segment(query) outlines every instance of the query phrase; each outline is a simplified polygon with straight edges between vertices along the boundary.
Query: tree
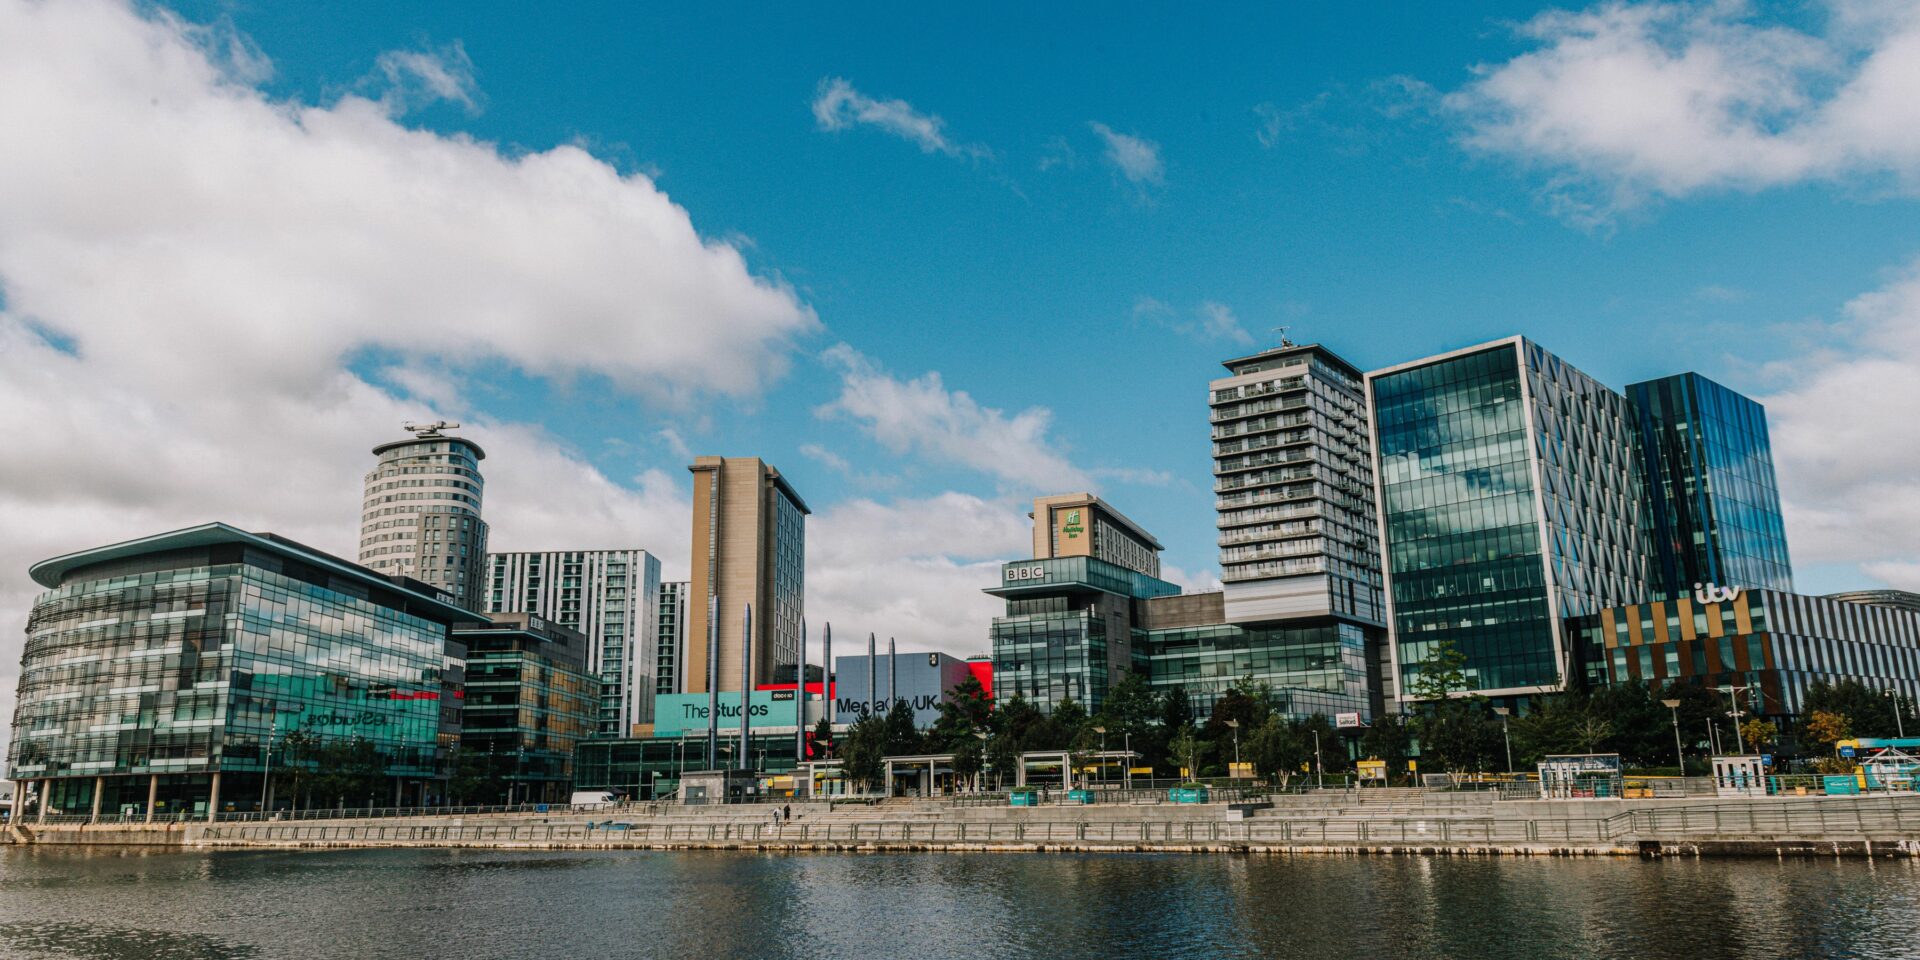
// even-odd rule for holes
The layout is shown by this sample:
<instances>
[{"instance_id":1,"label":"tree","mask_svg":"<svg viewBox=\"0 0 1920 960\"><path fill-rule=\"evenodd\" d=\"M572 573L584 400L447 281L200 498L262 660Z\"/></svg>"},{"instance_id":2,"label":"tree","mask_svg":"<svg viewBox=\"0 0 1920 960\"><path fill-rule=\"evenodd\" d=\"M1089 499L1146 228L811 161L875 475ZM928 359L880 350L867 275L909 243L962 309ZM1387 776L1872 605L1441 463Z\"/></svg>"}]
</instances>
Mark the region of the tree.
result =
<instances>
[{"instance_id":1,"label":"tree","mask_svg":"<svg viewBox=\"0 0 1920 960\"><path fill-rule=\"evenodd\" d=\"M1200 764L1211 749L1211 745L1202 740L1192 728L1188 727L1175 735L1169 742L1169 749L1175 762L1185 768L1187 779L1198 779Z\"/></svg>"},{"instance_id":2,"label":"tree","mask_svg":"<svg viewBox=\"0 0 1920 960\"><path fill-rule=\"evenodd\" d=\"M1302 722L1290 720L1278 714L1269 714L1264 722L1247 737L1244 745L1246 758L1254 767L1256 774L1267 773L1274 775L1276 784L1284 788L1287 780L1312 758L1312 745L1303 733L1305 726Z\"/></svg>"},{"instance_id":3,"label":"tree","mask_svg":"<svg viewBox=\"0 0 1920 960\"><path fill-rule=\"evenodd\" d=\"M1449 641L1442 640L1433 644L1427 656L1416 665L1414 674L1408 684L1417 699L1443 701L1455 693L1470 689L1470 682L1466 674L1467 656Z\"/></svg>"},{"instance_id":4,"label":"tree","mask_svg":"<svg viewBox=\"0 0 1920 960\"><path fill-rule=\"evenodd\" d=\"M1388 714L1375 717L1371 725L1362 736L1360 742L1361 753L1367 758L1385 761L1390 778L1404 770L1411 750L1412 733L1405 717L1395 714Z\"/></svg>"},{"instance_id":5,"label":"tree","mask_svg":"<svg viewBox=\"0 0 1920 960\"><path fill-rule=\"evenodd\" d=\"M1740 732L1746 748L1753 751L1764 750L1778 739L1778 730L1775 724L1770 721L1754 717L1741 723Z\"/></svg>"},{"instance_id":6,"label":"tree","mask_svg":"<svg viewBox=\"0 0 1920 960\"><path fill-rule=\"evenodd\" d=\"M848 727L840 746L843 771L849 779L861 785L862 791L871 792L884 774L883 758L886 754L889 729L888 718L876 711L861 717Z\"/></svg>"},{"instance_id":7,"label":"tree","mask_svg":"<svg viewBox=\"0 0 1920 960\"><path fill-rule=\"evenodd\" d=\"M1854 680L1842 680L1831 684L1817 680L1808 686L1803 707L1809 716L1816 711L1831 713L1847 719L1853 737L1890 738L1897 736L1900 725L1895 715L1895 700Z\"/></svg>"},{"instance_id":8,"label":"tree","mask_svg":"<svg viewBox=\"0 0 1920 960\"><path fill-rule=\"evenodd\" d=\"M1165 697L1151 688L1140 674L1128 670L1111 686L1099 712L1093 718L1092 726L1106 728L1109 749L1130 748L1148 758L1149 762L1164 755L1165 736L1162 725L1166 709Z\"/></svg>"},{"instance_id":9,"label":"tree","mask_svg":"<svg viewBox=\"0 0 1920 960\"><path fill-rule=\"evenodd\" d=\"M905 699L896 699L885 715L885 727L886 731L885 746L886 755L898 756L924 753L922 738L916 724L912 706Z\"/></svg>"},{"instance_id":10,"label":"tree","mask_svg":"<svg viewBox=\"0 0 1920 960\"><path fill-rule=\"evenodd\" d=\"M1851 738L1850 720L1843 715L1823 710L1815 710L1808 715L1801 733L1802 743L1820 756L1830 755L1839 741Z\"/></svg>"},{"instance_id":11,"label":"tree","mask_svg":"<svg viewBox=\"0 0 1920 960\"><path fill-rule=\"evenodd\" d=\"M998 706L992 715L989 725L990 736L984 748L984 764L993 770L1004 784L1015 771L1021 753L1029 749L1028 742L1034 731L1045 722L1045 717L1031 703L1017 695Z\"/></svg>"},{"instance_id":12,"label":"tree","mask_svg":"<svg viewBox=\"0 0 1920 960\"><path fill-rule=\"evenodd\" d=\"M1598 753L1602 744L1614 733L1613 722L1589 710L1577 720L1574 729L1575 737L1586 753Z\"/></svg>"}]
</instances>

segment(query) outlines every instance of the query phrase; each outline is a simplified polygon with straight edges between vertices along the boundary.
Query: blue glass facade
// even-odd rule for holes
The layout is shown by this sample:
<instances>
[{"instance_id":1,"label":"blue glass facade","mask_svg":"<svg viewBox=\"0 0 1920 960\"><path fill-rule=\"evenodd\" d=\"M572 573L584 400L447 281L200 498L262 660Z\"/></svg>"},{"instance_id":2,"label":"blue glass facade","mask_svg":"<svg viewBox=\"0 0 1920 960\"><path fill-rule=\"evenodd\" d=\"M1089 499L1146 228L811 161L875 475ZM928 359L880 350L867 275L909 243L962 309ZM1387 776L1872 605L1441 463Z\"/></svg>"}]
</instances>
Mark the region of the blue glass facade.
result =
<instances>
[{"instance_id":1,"label":"blue glass facade","mask_svg":"<svg viewBox=\"0 0 1920 960\"><path fill-rule=\"evenodd\" d=\"M1216 701L1244 677L1267 684L1272 693L1274 711L1294 717L1355 713L1368 720L1371 716L1366 657L1369 639L1365 627L1325 618L1313 622L1249 626L1221 623L1144 630L1135 635L1136 664L1154 689L1167 693L1184 691L1196 718L1206 719Z\"/></svg>"},{"instance_id":2,"label":"blue glass facade","mask_svg":"<svg viewBox=\"0 0 1920 960\"><path fill-rule=\"evenodd\" d=\"M1006 616L995 618L991 627L995 668L995 696L1003 701L1018 696L1047 712L1068 698L1091 710L1098 709L1111 683L1132 666L1136 600L1179 594L1177 586L1133 570L1090 557L1069 557L1002 564L1001 586L986 592L1007 600Z\"/></svg>"},{"instance_id":3,"label":"blue glass facade","mask_svg":"<svg viewBox=\"0 0 1920 960\"><path fill-rule=\"evenodd\" d=\"M1397 688L1404 695L1416 667L1444 642L1466 654L1468 681L1480 691L1519 694L1557 690L1566 683L1570 660L1564 618L1643 597L1648 565L1633 424L1626 399L1528 341L1516 338L1370 374L1369 396L1377 432L1378 484Z\"/></svg>"},{"instance_id":4,"label":"blue glass facade","mask_svg":"<svg viewBox=\"0 0 1920 960\"><path fill-rule=\"evenodd\" d=\"M1792 592L1792 577L1764 407L1759 404L1693 372L1630 385L1627 394L1634 407L1645 468L1655 578L1653 599L1674 599L1691 594L1695 584L1707 583Z\"/></svg>"},{"instance_id":5,"label":"blue glass facade","mask_svg":"<svg viewBox=\"0 0 1920 960\"><path fill-rule=\"evenodd\" d=\"M87 813L99 790L103 812L147 811L150 796L160 816L258 808L270 750L277 770L292 762L283 748L295 732L319 741L363 740L371 745L396 792L422 793L441 756L449 623L465 612L426 593L402 588L369 571L281 541L211 525L37 565L34 576L52 587L38 598L30 617L9 756L9 778L37 782L54 812Z\"/></svg>"}]
</instances>

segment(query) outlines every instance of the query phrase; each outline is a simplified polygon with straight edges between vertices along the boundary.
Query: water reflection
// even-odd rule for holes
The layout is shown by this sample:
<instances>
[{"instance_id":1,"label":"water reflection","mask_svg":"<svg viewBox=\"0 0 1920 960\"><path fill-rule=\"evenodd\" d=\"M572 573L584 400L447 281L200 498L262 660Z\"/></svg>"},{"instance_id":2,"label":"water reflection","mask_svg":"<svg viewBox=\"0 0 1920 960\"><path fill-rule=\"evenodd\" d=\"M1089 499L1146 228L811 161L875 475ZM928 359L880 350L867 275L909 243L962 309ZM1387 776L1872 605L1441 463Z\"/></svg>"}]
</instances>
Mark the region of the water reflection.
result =
<instances>
[{"instance_id":1,"label":"water reflection","mask_svg":"<svg viewBox=\"0 0 1920 960\"><path fill-rule=\"evenodd\" d=\"M1296 956L1320 958L1629 956L1651 960L1758 960L1815 956L1911 958L1920 939L1920 869L1906 862L1618 860L937 854L859 856L625 852L364 851L191 853L0 850L0 957L172 960L176 958L471 958L640 957L1188 958Z\"/></svg>"}]
</instances>

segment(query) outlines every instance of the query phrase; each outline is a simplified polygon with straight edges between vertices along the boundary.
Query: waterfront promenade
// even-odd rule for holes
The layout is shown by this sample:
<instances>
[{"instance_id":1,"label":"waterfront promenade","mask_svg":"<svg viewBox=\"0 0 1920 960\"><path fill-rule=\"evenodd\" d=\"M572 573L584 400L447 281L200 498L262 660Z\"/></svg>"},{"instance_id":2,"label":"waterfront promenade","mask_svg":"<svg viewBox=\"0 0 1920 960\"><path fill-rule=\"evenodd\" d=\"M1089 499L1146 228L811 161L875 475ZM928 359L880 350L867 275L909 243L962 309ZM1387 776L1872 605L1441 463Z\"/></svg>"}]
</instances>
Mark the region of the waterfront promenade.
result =
<instances>
[{"instance_id":1,"label":"waterfront promenade","mask_svg":"<svg viewBox=\"0 0 1920 960\"><path fill-rule=\"evenodd\" d=\"M1907 857L1920 855L1920 796L1714 798L1696 797L1631 800L1496 800L1493 794L1406 791L1363 795L1330 791L1215 804L1131 803L1012 808L938 800L894 800L875 805L795 804L787 821L775 823L770 806L759 805L690 807L639 805L585 811L394 815L319 819L159 824L22 824L5 830L9 842L34 844L143 845L197 849L240 848L460 847L506 849L747 849L777 851L1046 851L1516 855L1535 856L1784 856Z\"/></svg>"}]
</instances>

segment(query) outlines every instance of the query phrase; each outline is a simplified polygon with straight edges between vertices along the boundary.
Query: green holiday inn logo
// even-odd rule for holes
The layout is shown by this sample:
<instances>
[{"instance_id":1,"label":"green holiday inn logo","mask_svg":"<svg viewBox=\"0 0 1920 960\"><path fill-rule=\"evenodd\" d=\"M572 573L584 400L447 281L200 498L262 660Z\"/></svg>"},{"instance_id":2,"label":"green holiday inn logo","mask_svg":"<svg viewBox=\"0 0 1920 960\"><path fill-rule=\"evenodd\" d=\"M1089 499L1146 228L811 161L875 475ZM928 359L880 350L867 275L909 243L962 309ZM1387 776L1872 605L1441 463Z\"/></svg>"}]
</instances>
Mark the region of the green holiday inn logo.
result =
<instances>
[{"instance_id":1,"label":"green holiday inn logo","mask_svg":"<svg viewBox=\"0 0 1920 960\"><path fill-rule=\"evenodd\" d=\"M1078 538L1084 531L1081 519L1081 511L1077 510L1067 512L1062 530L1069 538Z\"/></svg>"}]
</instances>

